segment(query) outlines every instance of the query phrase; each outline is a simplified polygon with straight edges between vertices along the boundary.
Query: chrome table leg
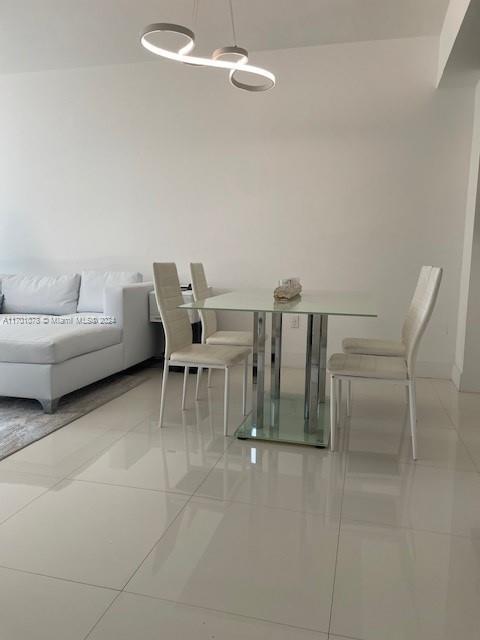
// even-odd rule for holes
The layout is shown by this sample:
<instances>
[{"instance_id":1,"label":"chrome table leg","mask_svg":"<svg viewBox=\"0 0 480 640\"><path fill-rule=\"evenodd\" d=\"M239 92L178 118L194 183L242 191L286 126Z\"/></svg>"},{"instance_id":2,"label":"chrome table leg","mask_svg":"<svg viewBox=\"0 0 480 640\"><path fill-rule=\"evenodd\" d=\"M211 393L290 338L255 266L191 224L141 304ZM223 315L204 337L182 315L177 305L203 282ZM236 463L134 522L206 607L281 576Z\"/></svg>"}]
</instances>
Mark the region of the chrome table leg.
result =
<instances>
[{"instance_id":1,"label":"chrome table leg","mask_svg":"<svg viewBox=\"0 0 480 640\"><path fill-rule=\"evenodd\" d=\"M321 323L321 317L317 314L313 315L312 329L311 354L310 367L310 380L308 404L308 416L307 429L310 433L316 430L317 426L319 381L320 373L320 345Z\"/></svg>"},{"instance_id":2,"label":"chrome table leg","mask_svg":"<svg viewBox=\"0 0 480 640\"><path fill-rule=\"evenodd\" d=\"M313 314L309 314L308 317L307 336L306 347L306 355L305 378L304 408L304 417L306 421L309 416L310 383L311 373L312 349L313 325Z\"/></svg>"},{"instance_id":3,"label":"chrome table leg","mask_svg":"<svg viewBox=\"0 0 480 640\"><path fill-rule=\"evenodd\" d=\"M272 313L272 325L271 348L271 395L272 399L280 399L281 368L282 348L282 313Z\"/></svg>"},{"instance_id":4,"label":"chrome table leg","mask_svg":"<svg viewBox=\"0 0 480 640\"><path fill-rule=\"evenodd\" d=\"M252 375L252 414L254 425L257 429L262 429L264 425L264 388L265 366L265 312L254 312L254 318L253 335L254 339L253 350Z\"/></svg>"},{"instance_id":5,"label":"chrome table leg","mask_svg":"<svg viewBox=\"0 0 480 640\"><path fill-rule=\"evenodd\" d=\"M326 362L326 356L328 321L328 316L316 314L309 316L309 321L307 341L306 375L305 406L306 428L309 433L314 432L318 426L318 406L319 402L325 402Z\"/></svg>"},{"instance_id":6,"label":"chrome table leg","mask_svg":"<svg viewBox=\"0 0 480 640\"><path fill-rule=\"evenodd\" d=\"M272 313L271 357L271 380L270 401L271 413L270 426L277 429L279 428L280 393L281 383L281 370L282 348L282 313Z\"/></svg>"},{"instance_id":7,"label":"chrome table leg","mask_svg":"<svg viewBox=\"0 0 480 640\"><path fill-rule=\"evenodd\" d=\"M328 315L322 315L321 318L320 341L320 360L319 383L319 402L324 403L326 398L326 377L327 355L328 318Z\"/></svg>"}]
</instances>

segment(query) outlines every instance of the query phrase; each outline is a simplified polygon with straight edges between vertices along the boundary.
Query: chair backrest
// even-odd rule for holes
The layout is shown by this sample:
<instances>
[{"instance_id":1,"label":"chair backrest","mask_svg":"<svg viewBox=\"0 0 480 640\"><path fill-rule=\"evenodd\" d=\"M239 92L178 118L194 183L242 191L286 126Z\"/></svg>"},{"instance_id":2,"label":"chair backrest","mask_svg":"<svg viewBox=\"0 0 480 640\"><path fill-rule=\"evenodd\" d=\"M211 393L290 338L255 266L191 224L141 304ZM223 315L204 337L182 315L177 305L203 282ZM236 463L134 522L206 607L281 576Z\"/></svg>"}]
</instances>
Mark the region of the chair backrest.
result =
<instances>
[{"instance_id":1,"label":"chair backrest","mask_svg":"<svg viewBox=\"0 0 480 640\"><path fill-rule=\"evenodd\" d=\"M411 379L415 373L415 367L419 344L433 311L437 298L442 276L442 269L438 267L428 267L429 271L422 274L426 279L420 288L420 292L418 285L411 305L408 317L408 323L406 322L404 338L406 347L408 374Z\"/></svg>"},{"instance_id":2,"label":"chair backrest","mask_svg":"<svg viewBox=\"0 0 480 640\"><path fill-rule=\"evenodd\" d=\"M193 293L195 301L205 299L212 296L211 288L208 285L205 274L204 268L202 263L190 263L190 267L192 283ZM205 342L207 338L217 331L217 320L215 311L207 310L199 311L199 313L202 325L202 342Z\"/></svg>"},{"instance_id":3,"label":"chair backrest","mask_svg":"<svg viewBox=\"0 0 480 640\"><path fill-rule=\"evenodd\" d=\"M414 309L418 301L423 297L423 293L427 285L432 268L432 266L422 266L419 275L414 293L410 303L408 311L403 324L401 337L404 344L406 343L406 336L410 331L410 327L413 321L414 315Z\"/></svg>"},{"instance_id":4,"label":"chair backrest","mask_svg":"<svg viewBox=\"0 0 480 640\"><path fill-rule=\"evenodd\" d=\"M165 334L166 341L165 348L165 358L169 357L171 353L192 344L192 330L187 310L178 308L178 306L184 303L176 266L174 263L154 263L153 267L155 294Z\"/></svg>"}]
</instances>

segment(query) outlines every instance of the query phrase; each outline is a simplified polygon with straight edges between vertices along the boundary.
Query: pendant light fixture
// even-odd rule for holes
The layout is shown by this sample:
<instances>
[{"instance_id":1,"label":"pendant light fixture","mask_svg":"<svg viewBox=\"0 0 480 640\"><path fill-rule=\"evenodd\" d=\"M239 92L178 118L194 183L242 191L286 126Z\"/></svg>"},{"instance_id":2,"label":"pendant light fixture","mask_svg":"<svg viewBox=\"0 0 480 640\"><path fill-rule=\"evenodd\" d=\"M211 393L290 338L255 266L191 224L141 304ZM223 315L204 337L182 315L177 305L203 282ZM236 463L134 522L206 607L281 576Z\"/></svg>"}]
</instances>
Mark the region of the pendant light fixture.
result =
<instances>
[{"instance_id":1,"label":"pendant light fixture","mask_svg":"<svg viewBox=\"0 0 480 640\"><path fill-rule=\"evenodd\" d=\"M218 68L228 70L230 83L238 88L253 92L264 91L275 86L276 80L274 74L267 70L248 63L249 56L247 50L237 45L232 0L229 0L234 45L227 46L216 49L209 58L190 55L195 46L195 36L192 30L184 26L170 23L157 23L149 25L141 35L141 43L143 47L152 53L171 60L197 66ZM185 43L177 50L173 50L160 46L157 42L164 33L172 33L184 39ZM254 76L261 79L261 83L250 83L242 81L238 77L240 73ZM196 16L198 0L194 0L194 16Z\"/></svg>"}]
</instances>

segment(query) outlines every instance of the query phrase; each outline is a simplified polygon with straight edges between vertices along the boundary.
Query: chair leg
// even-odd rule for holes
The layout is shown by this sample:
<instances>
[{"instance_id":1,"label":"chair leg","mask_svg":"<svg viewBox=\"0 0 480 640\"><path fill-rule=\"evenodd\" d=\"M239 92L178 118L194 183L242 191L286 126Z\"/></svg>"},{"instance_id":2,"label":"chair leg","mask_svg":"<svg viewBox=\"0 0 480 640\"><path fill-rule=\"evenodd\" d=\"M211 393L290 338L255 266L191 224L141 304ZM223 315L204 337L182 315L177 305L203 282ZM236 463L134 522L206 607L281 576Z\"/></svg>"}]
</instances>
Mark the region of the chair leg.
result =
<instances>
[{"instance_id":1,"label":"chair leg","mask_svg":"<svg viewBox=\"0 0 480 640\"><path fill-rule=\"evenodd\" d=\"M212 370L210 367L208 370L208 388L210 388L212 386L211 383Z\"/></svg>"},{"instance_id":2,"label":"chair leg","mask_svg":"<svg viewBox=\"0 0 480 640\"><path fill-rule=\"evenodd\" d=\"M330 437L330 448L333 452L335 450L335 446L336 424L337 420L336 416L337 412L337 399L336 388L337 382L334 376L332 374L330 377Z\"/></svg>"},{"instance_id":3,"label":"chair leg","mask_svg":"<svg viewBox=\"0 0 480 640\"><path fill-rule=\"evenodd\" d=\"M169 371L169 365L168 360L165 360L163 374L161 394L160 410L159 423L160 429L163 425L164 409L168 375Z\"/></svg>"},{"instance_id":4,"label":"chair leg","mask_svg":"<svg viewBox=\"0 0 480 640\"><path fill-rule=\"evenodd\" d=\"M348 381L347 379L346 400L346 408L347 416L350 417L351 415L351 397L352 393L351 388L352 386L350 378Z\"/></svg>"},{"instance_id":5,"label":"chair leg","mask_svg":"<svg viewBox=\"0 0 480 640\"><path fill-rule=\"evenodd\" d=\"M182 410L186 410L185 409L186 391L189 372L189 367L185 365L184 372L184 377L182 395Z\"/></svg>"},{"instance_id":6,"label":"chair leg","mask_svg":"<svg viewBox=\"0 0 480 640\"><path fill-rule=\"evenodd\" d=\"M414 380L411 380L407 388L409 393L409 405L410 413L411 433L412 445L413 459L416 460L417 458L416 426L416 395L415 384Z\"/></svg>"},{"instance_id":7,"label":"chair leg","mask_svg":"<svg viewBox=\"0 0 480 640\"><path fill-rule=\"evenodd\" d=\"M196 384L195 399L198 400L199 398L200 382L201 384L202 371L203 371L202 367L198 367L197 372Z\"/></svg>"},{"instance_id":8,"label":"chair leg","mask_svg":"<svg viewBox=\"0 0 480 640\"><path fill-rule=\"evenodd\" d=\"M228 419L229 397L229 370L227 366L225 369L225 379L224 402L224 436L228 436Z\"/></svg>"},{"instance_id":9,"label":"chair leg","mask_svg":"<svg viewBox=\"0 0 480 640\"><path fill-rule=\"evenodd\" d=\"M408 406L410 401L409 394L409 387L407 384L405 387L405 401Z\"/></svg>"},{"instance_id":10,"label":"chair leg","mask_svg":"<svg viewBox=\"0 0 480 640\"><path fill-rule=\"evenodd\" d=\"M337 409L337 421L340 426L340 424L342 411L342 387L343 387L341 378L337 378L336 380L337 384L336 392L337 404L336 411Z\"/></svg>"},{"instance_id":11,"label":"chair leg","mask_svg":"<svg viewBox=\"0 0 480 640\"><path fill-rule=\"evenodd\" d=\"M248 359L246 359L244 365L243 378L242 401L242 412L244 416L247 414L247 395L248 373Z\"/></svg>"}]
</instances>

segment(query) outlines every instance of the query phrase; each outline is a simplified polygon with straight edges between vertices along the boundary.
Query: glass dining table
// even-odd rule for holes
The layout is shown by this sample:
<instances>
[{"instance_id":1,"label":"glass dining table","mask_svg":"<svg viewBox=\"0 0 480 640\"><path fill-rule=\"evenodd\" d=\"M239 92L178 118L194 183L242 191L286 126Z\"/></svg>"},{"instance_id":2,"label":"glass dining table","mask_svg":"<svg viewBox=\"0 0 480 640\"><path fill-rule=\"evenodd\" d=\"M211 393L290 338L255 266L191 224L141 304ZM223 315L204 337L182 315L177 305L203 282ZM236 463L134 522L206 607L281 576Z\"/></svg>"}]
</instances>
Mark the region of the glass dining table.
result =
<instances>
[{"instance_id":1,"label":"glass dining table","mask_svg":"<svg viewBox=\"0 0 480 640\"><path fill-rule=\"evenodd\" d=\"M312 293L304 293L286 302L277 302L270 290L238 290L181 305L185 309L238 312L253 313L252 393L252 410L235 433L238 438L274 441L323 447L327 447L329 442L329 422L330 410L326 392L327 341L329 316L377 317L374 299L368 293L323 291ZM308 320L305 354L305 388L303 394L281 393L282 356L282 340L283 318L285 314L306 315ZM266 351L266 315L271 313L270 392L265 393Z\"/></svg>"}]
</instances>

